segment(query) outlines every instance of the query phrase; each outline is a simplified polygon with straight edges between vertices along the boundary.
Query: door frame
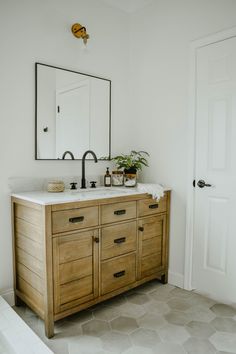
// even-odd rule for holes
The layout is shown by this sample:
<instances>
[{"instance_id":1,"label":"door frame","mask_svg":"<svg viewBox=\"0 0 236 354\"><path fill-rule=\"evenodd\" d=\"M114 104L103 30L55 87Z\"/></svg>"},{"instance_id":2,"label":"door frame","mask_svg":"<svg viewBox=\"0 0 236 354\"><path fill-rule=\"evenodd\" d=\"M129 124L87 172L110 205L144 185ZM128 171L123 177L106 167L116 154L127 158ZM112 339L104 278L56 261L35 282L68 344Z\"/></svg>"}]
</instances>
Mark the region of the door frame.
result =
<instances>
[{"instance_id":1,"label":"door frame","mask_svg":"<svg viewBox=\"0 0 236 354\"><path fill-rule=\"evenodd\" d=\"M236 37L236 27L234 27L229 29L221 31L200 39L191 42L189 48L189 71L188 78L189 76L188 87L188 128L187 132L188 154L187 183L187 195L186 218L185 254L184 277L184 289L189 290L193 290L192 282L193 260L194 223L194 213L195 191L192 184L195 179L195 165L196 143L196 76L197 72L196 63L196 55L197 49L235 37Z\"/></svg>"}]
</instances>

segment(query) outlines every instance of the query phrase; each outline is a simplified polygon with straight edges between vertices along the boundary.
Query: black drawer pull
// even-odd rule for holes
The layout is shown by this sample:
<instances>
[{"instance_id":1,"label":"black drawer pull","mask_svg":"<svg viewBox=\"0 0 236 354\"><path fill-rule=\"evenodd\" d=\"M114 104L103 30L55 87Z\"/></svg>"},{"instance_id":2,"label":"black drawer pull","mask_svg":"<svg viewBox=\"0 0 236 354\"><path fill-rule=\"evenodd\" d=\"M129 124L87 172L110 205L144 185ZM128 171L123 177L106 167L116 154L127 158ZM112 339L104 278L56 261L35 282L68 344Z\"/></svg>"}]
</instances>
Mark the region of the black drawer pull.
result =
<instances>
[{"instance_id":1,"label":"black drawer pull","mask_svg":"<svg viewBox=\"0 0 236 354\"><path fill-rule=\"evenodd\" d=\"M137 229L142 232L144 231L144 227L141 227L141 226Z\"/></svg>"},{"instance_id":2,"label":"black drawer pull","mask_svg":"<svg viewBox=\"0 0 236 354\"><path fill-rule=\"evenodd\" d=\"M126 241L126 237L122 237L120 238L114 239L114 243L119 244L120 244Z\"/></svg>"},{"instance_id":3,"label":"black drawer pull","mask_svg":"<svg viewBox=\"0 0 236 354\"><path fill-rule=\"evenodd\" d=\"M126 210L125 209L123 210L118 210L114 211L114 214L117 215L122 215L126 214Z\"/></svg>"},{"instance_id":4,"label":"black drawer pull","mask_svg":"<svg viewBox=\"0 0 236 354\"><path fill-rule=\"evenodd\" d=\"M71 223L75 223L82 222L84 220L84 216L81 216L77 217L69 218L69 222Z\"/></svg>"},{"instance_id":5,"label":"black drawer pull","mask_svg":"<svg viewBox=\"0 0 236 354\"><path fill-rule=\"evenodd\" d=\"M125 275L125 270L118 272L113 274L114 277L117 278L118 278Z\"/></svg>"},{"instance_id":6,"label":"black drawer pull","mask_svg":"<svg viewBox=\"0 0 236 354\"><path fill-rule=\"evenodd\" d=\"M159 206L159 204L152 204L148 206L150 207L148 208L153 209L157 209Z\"/></svg>"}]
</instances>

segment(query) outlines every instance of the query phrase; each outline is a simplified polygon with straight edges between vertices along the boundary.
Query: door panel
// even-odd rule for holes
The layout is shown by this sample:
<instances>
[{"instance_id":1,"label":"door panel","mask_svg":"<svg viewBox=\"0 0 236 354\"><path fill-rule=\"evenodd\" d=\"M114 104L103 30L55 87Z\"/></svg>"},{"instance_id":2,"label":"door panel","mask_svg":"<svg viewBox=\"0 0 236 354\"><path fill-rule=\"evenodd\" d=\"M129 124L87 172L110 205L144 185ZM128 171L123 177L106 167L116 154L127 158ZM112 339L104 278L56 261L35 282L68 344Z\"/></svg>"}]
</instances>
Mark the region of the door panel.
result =
<instances>
[{"instance_id":1,"label":"door panel","mask_svg":"<svg viewBox=\"0 0 236 354\"><path fill-rule=\"evenodd\" d=\"M165 265L167 260L165 258L166 256L165 252L166 246L166 234L165 230L166 226L166 216L164 215L160 216L156 215L156 216L147 217L139 221L139 240L138 238L139 246L139 256L138 277L141 279L146 277L163 269Z\"/></svg>"},{"instance_id":2,"label":"door panel","mask_svg":"<svg viewBox=\"0 0 236 354\"><path fill-rule=\"evenodd\" d=\"M94 242L98 240L98 230L92 230L90 231L84 231L69 235L55 237L53 240L53 245L54 277L54 312L58 313L90 300L91 300L98 296L98 247L99 243Z\"/></svg>"},{"instance_id":3,"label":"door panel","mask_svg":"<svg viewBox=\"0 0 236 354\"><path fill-rule=\"evenodd\" d=\"M235 186L236 174L236 47L236 37L197 49L197 79L196 102L196 181L203 180L212 187L199 188L196 183L195 193L193 263L193 286L198 291L220 300L227 302L235 301L236 295L236 258L233 251L236 247L236 223L235 219L236 205L236 191Z\"/></svg>"}]
</instances>

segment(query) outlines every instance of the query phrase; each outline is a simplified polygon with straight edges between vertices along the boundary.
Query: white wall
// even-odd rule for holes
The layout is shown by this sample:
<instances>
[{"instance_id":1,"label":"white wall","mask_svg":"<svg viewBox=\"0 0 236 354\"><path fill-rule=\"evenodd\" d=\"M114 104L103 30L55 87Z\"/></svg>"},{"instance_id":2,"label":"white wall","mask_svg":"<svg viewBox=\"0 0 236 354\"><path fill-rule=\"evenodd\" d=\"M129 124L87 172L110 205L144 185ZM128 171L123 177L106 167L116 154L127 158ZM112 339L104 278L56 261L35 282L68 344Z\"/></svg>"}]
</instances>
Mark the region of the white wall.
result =
<instances>
[{"instance_id":1,"label":"white wall","mask_svg":"<svg viewBox=\"0 0 236 354\"><path fill-rule=\"evenodd\" d=\"M34 62L38 61L110 78L113 84L112 92L113 152L127 151L132 147L149 151L151 155L150 167L144 174L146 180L160 181L173 187L171 227L170 271L177 275L174 279L181 282L183 273L185 228L187 133L187 95L188 45L190 40L236 25L236 0L155 0L147 7L134 14L129 15L105 5L103 1L93 0L50 0L46 1L32 0L1 0L0 5L0 41L1 45L0 66L0 258L0 292L12 288L12 268L11 245L10 210L8 183L8 177L24 176L33 177L79 175L81 170L80 162L64 161L34 161ZM81 50L81 42L70 34L70 27L74 22L79 22L87 27L90 36L88 53ZM88 174L103 173L106 163L95 164L88 162Z\"/></svg>"},{"instance_id":2,"label":"white wall","mask_svg":"<svg viewBox=\"0 0 236 354\"><path fill-rule=\"evenodd\" d=\"M113 151L118 151L118 148L126 149L125 133L122 128L129 118L127 102L128 48L129 43L121 34L121 27L124 32L128 31L128 16L122 12L114 9L97 0L10 0L2 1L0 3L0 41L1 45L0 66L0 210L0 292L6 291L12 287L12 264L10 214L10 206L8 184L8 177L26 176L32 177L81 175L81 162L63 161L34 161L34 62L38 61L108 78L112 80ZM75 38L71 33L71 24L78 22L86 26L91 38L88 42L88 51L81 50L81 41ZM88 162L87 174L103 174L107 163L98 163ZM123 146L119 145L122 140Z\"/></svg>"},{"instance_id":3,"label":"white wall","mask_svg":"<svg viewBox=\"0 0 236 354\"><path fill-rule=\"evenodd\" d=\"M181 285L183 280L185 235L186 182L187 162L187 127L188 119L187 114L188 92L188 50L190 41L236 25L236 1L232 0L154 0L151 5L132 15L131 20L131 66L132 117L135 130L133 144L150 152L151 156L150 169L146 169L144 175L146 180L160 181L172 187L171 231L170 240L170 281Z\"/></svg>"}]
</instances>

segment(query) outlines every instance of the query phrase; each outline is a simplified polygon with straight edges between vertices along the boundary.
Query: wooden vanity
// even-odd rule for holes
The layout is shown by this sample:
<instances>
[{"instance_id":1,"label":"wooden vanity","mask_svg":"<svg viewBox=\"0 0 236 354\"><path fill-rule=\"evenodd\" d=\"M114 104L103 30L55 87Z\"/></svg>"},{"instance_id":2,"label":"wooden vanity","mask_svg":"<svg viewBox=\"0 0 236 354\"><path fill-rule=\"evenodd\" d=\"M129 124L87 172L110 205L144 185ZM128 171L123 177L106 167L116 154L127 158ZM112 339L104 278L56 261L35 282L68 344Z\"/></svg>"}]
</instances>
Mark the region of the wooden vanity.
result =
<instances>
[{"instance_id":1,"label":"wooden vanity","mask_svg":"<svg viewBox=\"0 0 236 354\"><path fill-rule=\"evenodd\" d=\"M146 194L136 194L117 197L62 203L53 203L46 205L30 201L16 195L12 197L12 207L14 251L14 281L16 305L23 301L45 321L45 329L47 337L52 337L54 333L54 322L65 317L137 286L152 279L158 278L166 284L168 273L168 248L170 197L170 191L166 191L164 197L157 202Z\"/></svg>"}]
</instances>

